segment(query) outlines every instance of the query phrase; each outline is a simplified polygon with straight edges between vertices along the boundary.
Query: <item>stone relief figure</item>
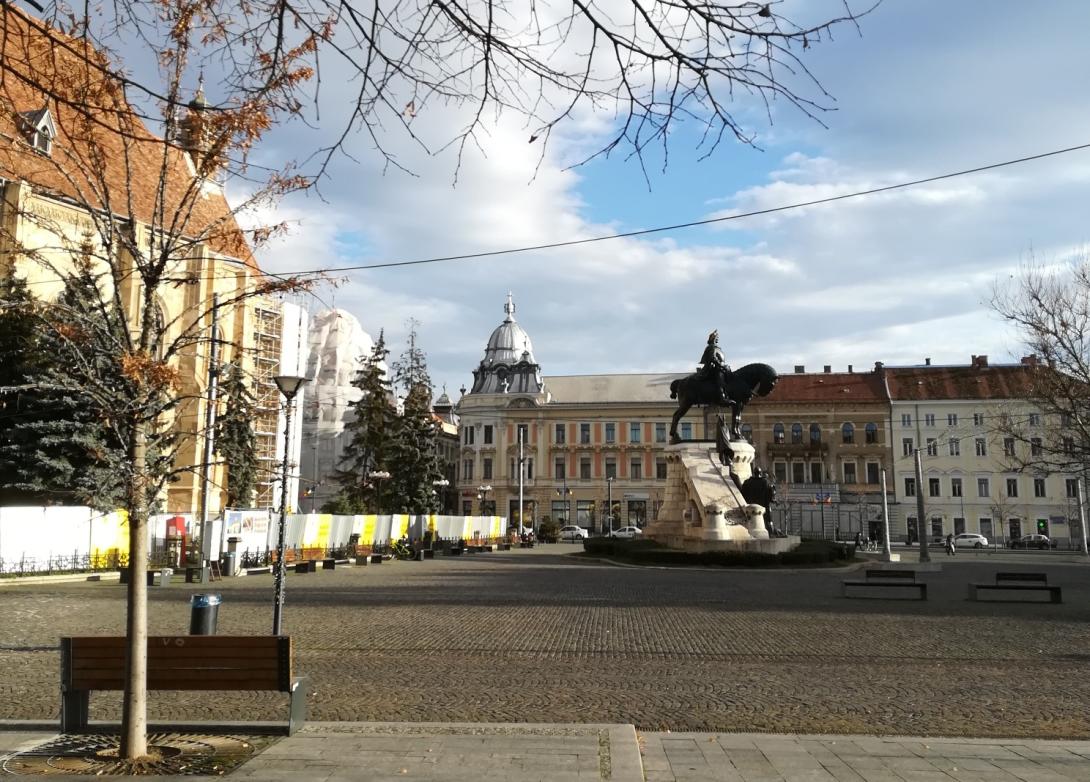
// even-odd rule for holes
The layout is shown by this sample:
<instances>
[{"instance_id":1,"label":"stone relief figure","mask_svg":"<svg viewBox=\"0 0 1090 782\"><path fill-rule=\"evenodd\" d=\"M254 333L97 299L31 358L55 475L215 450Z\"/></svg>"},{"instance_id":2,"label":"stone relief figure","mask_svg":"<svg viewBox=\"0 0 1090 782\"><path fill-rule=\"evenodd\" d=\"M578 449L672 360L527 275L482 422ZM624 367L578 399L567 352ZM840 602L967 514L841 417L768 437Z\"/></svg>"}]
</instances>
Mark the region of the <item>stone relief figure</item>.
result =
<instances>
[{"instance_id":1,"label":"stone relief figure","mask_svg":"<svg viewBox=\"0 0 1090 782\"><path fill-rule=\"evenodd\" d=\"M776 494L776 485L770 476L760 467L755 467L751 477L741 485L742 495L747 502L764 506L766 520L771 518L770 510Z\"/></svg>"}]
</instances>

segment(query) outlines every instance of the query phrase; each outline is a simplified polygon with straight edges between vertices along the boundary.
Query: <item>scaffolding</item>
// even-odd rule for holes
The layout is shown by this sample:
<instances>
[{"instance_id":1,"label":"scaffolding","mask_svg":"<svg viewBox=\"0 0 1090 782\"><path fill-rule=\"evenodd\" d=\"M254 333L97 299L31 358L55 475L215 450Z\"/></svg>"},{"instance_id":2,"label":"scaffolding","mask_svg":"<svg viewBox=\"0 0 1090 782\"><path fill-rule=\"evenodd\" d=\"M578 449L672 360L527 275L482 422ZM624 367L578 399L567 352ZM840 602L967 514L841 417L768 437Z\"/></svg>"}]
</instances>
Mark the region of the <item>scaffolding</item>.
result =
<instances>
[{"instance_id":1,"label":"scaffolding","mask_svg":"<svg viewBox=\"0 0 1090 782\"><path fill-rule=\"evenodd\" d=\"M255 366L255 415L254 426L258 476L255 507L271 507L275 505L273 488L278 479L279 460L276 446L279 423L279 392L274 379L279 374L282 337L282 317L280 309L259 304L255 309L255 327L254 342L256 347Z\"/></svg>"}]
</instances>

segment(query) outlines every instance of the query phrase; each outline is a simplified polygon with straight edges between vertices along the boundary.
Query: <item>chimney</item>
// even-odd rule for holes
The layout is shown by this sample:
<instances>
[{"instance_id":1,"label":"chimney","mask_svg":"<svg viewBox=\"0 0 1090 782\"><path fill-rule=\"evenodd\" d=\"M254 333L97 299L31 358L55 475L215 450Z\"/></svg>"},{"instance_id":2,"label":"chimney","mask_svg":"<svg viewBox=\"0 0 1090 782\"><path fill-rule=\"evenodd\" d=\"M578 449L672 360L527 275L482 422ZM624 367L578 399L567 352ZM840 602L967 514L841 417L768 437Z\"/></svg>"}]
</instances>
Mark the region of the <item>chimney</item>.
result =
<instances>
[{"instance_id":1,"label":"chimney","mask_svg":"<svg viewBox=\"0 0 1090 782\"><path fill-rule=\"evenodd\" d=\"M803 365L795 365L794 368L794 373L799 374L805 373L805 366Z\"/></svg>"},{"instance_id":2,"label":"chimney","mask_svg":"<svg viewBox=\"0 0 1090 782\"><path fill-rule=\"evenodd\" d=\"M876 361L874 367L874 371L879 374L882 374L884 370L884 363L881 361Z\"/></svg>"},{"instance_id":3,"label":"chimney","mask_svg":"<svg viewBox=\"0 0 1090 782\"><path fill-rule=\"evenodd\" d=\"M853 365L849 364L847 368L848 373L853 373Z\"/></svg>"},{"instance_id":4,"label":"chimney","mask_svg":"<svg viewBox=\"0 0 1090 782\"><path fill-rule=\"evenodd\" d=\"M977 368L984 368L988 367L988 355L972 355L972 367Z\"/></svg>"},{"instance_id":5,"label":"chimney","mask_svg":"<svg viewBox=\"0 0 1090 782\"><path fill-rule=\"evenodd\" d=\"M1029 355L1021 358L1021 364L1024 366L1033 368L1038 366L1038 359L1036 355Z\"/></svg>"},{"instance_id":6,"label":"chimney","mask_svg":"<svg viewBox=\"0 0 1090 782\"><path fill-rule=\"evenodd\" d=\"M930 366L931 364L931 358L929 357L925 357L925 366Z\"/></svg>"},{"instance_id":7,"label":"chimney","mask_svg":"<svg viewBox=\"0 0 1090 782\"><path fill-rule=\"evenodd\" d=\"M823 368L823 372L827 374L831 373L832 368L831 365L824 365Z\"/></svg>"}]
</instances>

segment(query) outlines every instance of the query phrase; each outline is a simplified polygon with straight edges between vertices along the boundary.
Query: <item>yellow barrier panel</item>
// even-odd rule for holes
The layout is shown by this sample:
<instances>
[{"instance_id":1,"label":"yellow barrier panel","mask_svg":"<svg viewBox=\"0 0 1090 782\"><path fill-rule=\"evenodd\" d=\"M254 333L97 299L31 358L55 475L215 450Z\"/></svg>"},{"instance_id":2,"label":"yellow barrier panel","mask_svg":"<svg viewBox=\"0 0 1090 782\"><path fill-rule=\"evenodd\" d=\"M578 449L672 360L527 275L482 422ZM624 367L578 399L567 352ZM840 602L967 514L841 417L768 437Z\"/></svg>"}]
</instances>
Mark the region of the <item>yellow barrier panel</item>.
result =
<instances>
[{"instance_id":1,"label":"yellow barrier panel","mask_svg":"<svg viewBox=\"0 0 1090 782\"><path fill-rule=\"evenodd\" d=\"M427 531L435 535L437 528L437 518L435 514L427 516Z\"/></svg>"},{"instance_id":2,"label":"yellow barrier panel","mask_svg":"<svg viewBox=\"0 0 1090 782\"><path fill-rule=\"evenodd\" d=\"M377 516L373 515L367 515L363 517L363 526L360 540L360 544L365 545L374 545Z\"/></svg>"},{"instance_id":3,"label":"yellow barrier panel","mask_svg":"<svg viewBox=\"0 0 1090 782\"><path fill-rule=\"evenodd\" d=\"M323 548L329 548L329 540L332 521L332 514L322 514L318 516L318 524L316 540L316 547Z\"/></svg>"},{"instance_id":4,"label":"yellow barrier panel","mask_svg":"<svg viewBox=\"0 0 1090 782\"><path fill-rule=\"evenodd\" d=\"M407 537L410 524L410 517L406 515L395 515L393 521L394 522L393 529L396 533L395 538L398 539Z\"/></svg>"},{"instance_id":5,"label":"yellow barrier panel","mask_svg":"<svg viewBox=\"0 0 1090 782\"><path fill-rule=\"evenodd\" d=\"M93 516L91 520L90 551L92 557L116 557L123 554L127 555L129 551L129 533L127 521L127 511L119 510L111 513Z\"/></svg>"},{"instance_id":6,"label":"yellow barrier panel","mask_svg":"<svg viewBox=\"0 0 1090 782\"><path fill-rule=\"evenodd\" d=\"M499 537L502 533L501 525L502 519L498 516L492 518L491 533L491 537Z\"/></svg>"}]
</instances>

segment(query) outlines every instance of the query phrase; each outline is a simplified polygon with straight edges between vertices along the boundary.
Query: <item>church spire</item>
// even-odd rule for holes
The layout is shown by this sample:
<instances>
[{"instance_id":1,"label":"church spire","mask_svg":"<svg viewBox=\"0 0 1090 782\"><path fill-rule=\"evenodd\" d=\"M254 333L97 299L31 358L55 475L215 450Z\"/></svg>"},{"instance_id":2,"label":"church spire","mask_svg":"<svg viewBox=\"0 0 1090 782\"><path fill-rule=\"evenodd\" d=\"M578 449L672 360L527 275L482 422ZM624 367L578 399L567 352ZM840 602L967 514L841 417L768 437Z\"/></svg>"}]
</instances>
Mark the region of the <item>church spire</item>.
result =
<instances>
[{"instance_id":1,"label":"church spire","mask_svg":"<svg viewBox=\"0 0 1090 782\"><path fill-rule=\"evenodd\" d=\"M506 316L503 322L514 322L515 318L514 319L515 306L513 302L513 294L509 291L506 298L504 309Z\"/></svg>"}]
</instances>

